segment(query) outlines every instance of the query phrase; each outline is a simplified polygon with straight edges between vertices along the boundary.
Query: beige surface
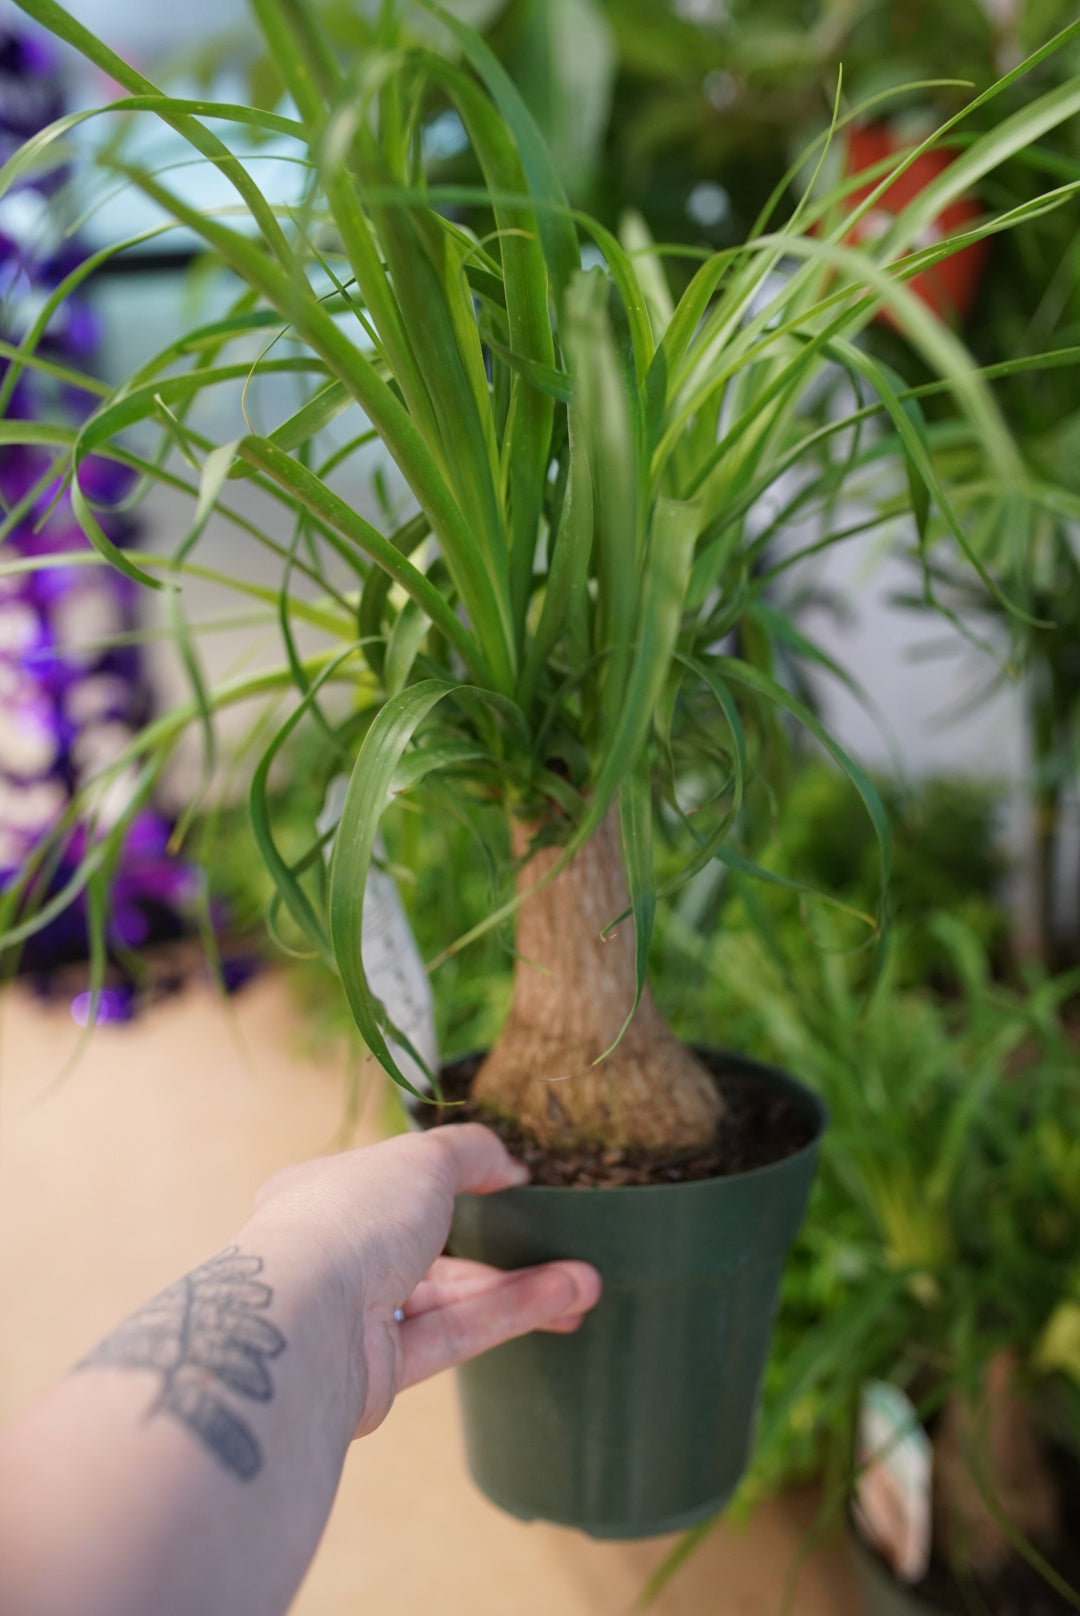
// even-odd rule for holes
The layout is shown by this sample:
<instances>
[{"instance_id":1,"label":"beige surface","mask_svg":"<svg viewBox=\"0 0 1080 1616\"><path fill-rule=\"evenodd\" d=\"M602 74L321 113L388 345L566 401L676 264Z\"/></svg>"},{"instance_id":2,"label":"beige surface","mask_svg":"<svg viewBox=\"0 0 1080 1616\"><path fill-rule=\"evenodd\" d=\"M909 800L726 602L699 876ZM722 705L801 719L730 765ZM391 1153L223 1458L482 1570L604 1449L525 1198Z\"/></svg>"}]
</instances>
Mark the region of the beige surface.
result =
<instances>
[{"instance_id":1,"label":"beige surface","mask_svg":"<svg viewBox=\"0 0 1080 1616\"><path fill-rule=\"evenodd\" d=\"M99 1031L73 1075L41 1099L75 1040L75 1028L63 1008L47 1009L16 992L4 1002L0 1052L0 1419L16 1411L142 1299L226 1241L245 1214L255 1187L280 1166L329 1147L342 1121L344 1097L343 1066L329 1059L316 1064L302 1052L302 1032L283 983L267 976L238 997L232 1018L209 989L195 988L150 1012L135 1026ZM326 1536L294 1609L294 1616L423 1616L622 1616L670 1540L640 1545L600 1545L560 1529L517 1523L485 1503L465 1474L451 1377L444 1376L403 1396L382 1429L352 1450ZM812 1501L802 1496L763 1510L744 1534L720 1528L655 1606L658 1616L770 1616L779 1610L781 1581L812 1514ZM834 1547L804 1568L794 1609L798 1616L847 1616L855 1611L841 1560ZM371 1117L361 1120L358 1138L372 1136Z\"/></svg>"}]
</instances>

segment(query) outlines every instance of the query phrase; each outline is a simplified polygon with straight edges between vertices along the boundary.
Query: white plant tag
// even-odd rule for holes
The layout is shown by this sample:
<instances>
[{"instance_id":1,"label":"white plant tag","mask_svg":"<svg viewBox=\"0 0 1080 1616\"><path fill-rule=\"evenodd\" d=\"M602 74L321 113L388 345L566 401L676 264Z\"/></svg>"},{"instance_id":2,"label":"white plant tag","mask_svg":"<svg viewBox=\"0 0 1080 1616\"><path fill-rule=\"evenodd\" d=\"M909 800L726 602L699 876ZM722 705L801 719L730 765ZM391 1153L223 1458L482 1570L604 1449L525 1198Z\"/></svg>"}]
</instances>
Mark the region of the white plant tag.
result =
<instances>
[{"instance_id":1,"label":"white plant tag","mask_svg":"<svg viewBox=\"0 0 1080 1616\"><path fill-rule=\"evenodd\" d=\"M932 1445L908 1396L897 1386L877 1380L866 1382L861 1393L857 1440L859 1468L854 1507L857 1524L869 1543L881 1554L897 1577L908 1584L920 1581L929 1569L932 1541Z\"/></svg>"},{"instance_id":2,"label":"white plant tag","mask_svg":"<svg viewBox=\"0 0 1080 1616\"><path fill-rule=\"evenodd\" d=\"M432 1071L438 1064L433 995L424 966L393 876L372 862L363 901L361 949L363 965L372 991L383 1003L391 1021L407 1038ZM339 823L348 787L348 775L336 775L329 783L322 811L315 824L321 835L331 830ZM389 1049L404 1076L420 1091L430 1090L429 1080L417 1061L393 1039L387 1039ZM374 850L377 858L385 857L381 839ZM329 860L333 839L326 843L325 856Z\"/></svg>"}]
</instances>

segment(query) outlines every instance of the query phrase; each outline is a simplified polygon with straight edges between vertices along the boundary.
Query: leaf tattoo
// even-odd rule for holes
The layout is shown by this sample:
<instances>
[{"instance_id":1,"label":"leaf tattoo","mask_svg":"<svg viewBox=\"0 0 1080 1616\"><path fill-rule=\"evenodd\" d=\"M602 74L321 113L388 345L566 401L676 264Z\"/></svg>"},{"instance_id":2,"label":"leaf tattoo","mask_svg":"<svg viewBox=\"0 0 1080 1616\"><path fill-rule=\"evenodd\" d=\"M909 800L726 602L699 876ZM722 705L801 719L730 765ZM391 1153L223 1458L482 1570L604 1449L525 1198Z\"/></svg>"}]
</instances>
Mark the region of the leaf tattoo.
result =
<instances>
[{"instance_id":1,"label":"leaf tattoo","mask_svg":"<svg viewBox=\"0 0 1080 1616\"><path fill-rule=\"evenodd\" d=\"M161 1376L161 1389L146 1417L164 1410L187 1425L223 1466L244 1481L253 1479L263 1465L263 1452L248 1424L229 1407L223 1392L268 1403L275 1393L267 1363L282 1353L287 1345L285 1336L264 1316L273 1296L272 1288L256 1279L264 1267L260 1257L244 1254L234 1244L165 1289L120 1326L76 1367L80 1369L105 1366L153 1370Z\"/></svg>"}]
</instances>

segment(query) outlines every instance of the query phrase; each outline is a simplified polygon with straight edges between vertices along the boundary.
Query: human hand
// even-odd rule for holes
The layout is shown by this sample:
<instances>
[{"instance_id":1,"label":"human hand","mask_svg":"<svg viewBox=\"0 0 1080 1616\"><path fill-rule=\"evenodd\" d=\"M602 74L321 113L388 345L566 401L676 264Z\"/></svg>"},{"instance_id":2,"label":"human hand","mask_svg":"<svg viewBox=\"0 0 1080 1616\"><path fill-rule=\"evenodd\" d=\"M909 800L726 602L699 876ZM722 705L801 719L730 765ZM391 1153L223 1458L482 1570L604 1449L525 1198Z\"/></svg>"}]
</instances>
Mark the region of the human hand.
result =
<instances>
[{"instance_id":1,"label":"human hand","mask_svg":"<svg viewBox=\"0 0 1080 1616\"><path fill-rule=\"evenodd\" d=\"M251 1217L230 1245L152 1298L0 1436L0 1610L86 1616L184 1616L207 1610L255 1616L288 1610L329 1516L350 1439L377 1427L401 1388L531 1329L572 1330L600 1295L600 1279L585 1263L559 1262L512 1274L441 1258L457 1193L487 1193L523 1183L526 1175L489 1129L461 1123L287 1169L263 1189Z\"/></svg>"},{"instance_id":2,"label":"human hand","mask_svg":"<svg viewBox=\"0 0 1080 1616\"><path fill-rule=\"evenodd\" d=\"M442 1256L457 1193L485 1194L526 1183L527 1173L490 1130L471 1122L432 1129L285 1170L260 1191L252 1224L290 1232L299 1259L312 1262L312 1242L330 1272L344 1304L351 1375L350 1396L356 1435L364 1435L382 1422L398 1391L534 1328L570 1333L600 1297L600 1278L587 1263L563 1261L510 1272Z\"/></svg>"}]
</instances>

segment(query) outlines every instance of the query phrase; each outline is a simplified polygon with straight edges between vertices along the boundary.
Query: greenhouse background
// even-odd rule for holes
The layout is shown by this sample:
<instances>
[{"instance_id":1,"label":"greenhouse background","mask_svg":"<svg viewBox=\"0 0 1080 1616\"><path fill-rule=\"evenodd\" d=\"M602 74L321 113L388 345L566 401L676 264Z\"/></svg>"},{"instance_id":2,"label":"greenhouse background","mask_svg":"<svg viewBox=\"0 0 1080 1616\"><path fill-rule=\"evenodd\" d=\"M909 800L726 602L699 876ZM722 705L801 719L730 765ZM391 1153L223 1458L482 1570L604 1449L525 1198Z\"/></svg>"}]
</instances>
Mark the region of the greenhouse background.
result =
<instances>
[{"instance_id":1,"label":"greenhouse background","mask_svg":"<svg viewBox=\"0 0 1080 1616\"><path fill-rule=\"evenodd\" d=\"M659 907L649 963L657 998L681 1038L780 1065L825 1097L832 1117L809 1213L786 1272L752 1462L729 1510L691 1535L612 1543L503 1513L469 1482L452 1378L445 1373L402 1396L385 1426L352 1448L326 1533L292 1611L607 1616L646 1606L665 1616L961 1610L930 1580L918 1605L875 1603L852 1555L853 1448L866 1426L865 1387L896 1379L933 1433L948 1420L927 1390L928 1365L985 1363L973 1343L983 1329L1036 1385L1069 1481L1063 1520L1080 1520L1080 1142L1080 202L1072 194L947 260L957 278L910 284L991 376L998 408L1046 502L1013 536L1025 600L1015 612L960 563L942 523L928 552L900 459L875 459L820 498L799 464L778 476L745 513L745 533L760 537L753 609L729 631L731 658L759 659L855 767L774 712L751 739L769 779L743 808L741 853L709 863ZM362 1044L340 979L284 928L248 825L247 788L288 702L266 718L243 708L224 714L212 748L198 722L170 760L115 869L103 957L90 898L7 954L0 1047L0 1419L12 1418L138 1303L221 1246L276 1170L406 1128L400 1094ZM1044 0L458 0L448 8L484 35L542 129L571 202L617 232L629 216L675 250L663 262L678 295L702 256L742 245L769 193L842 111L872 108L829 142L822 182L838 184L910 147L1077 19L1073 4ZM0 858L5 930L20 916L19 867L99 767L109 767L144 722L191 699L190 631L178 636L169 598L111 574L52 596L0 579ZM74 128L62 181L21 182L0 198L1 338L17 345L63 267L135 234L146 238L89 275L49 351L116 388L180 330L228 317L237 285L183 225L160 233L161 208L95 171L96 119ZM439 798L386 817L376 893L364 893L365 970L425 1060L489 1047L510 1004L513 949L504 928L449 951L492 907L492 808L465 817ZM237 523L133 474L100 492L109 535L141 556L199 542L182 600L205 688L281 663L277 562L253 553ZM295 110L241 0L146 6L134 0L67 0L69 13L175 96ZM43 84L44 122L116 95L105 75L0 0L0 115L5 161L28 134L21 84ZM1071 115L925 228L921 250L1080 177L1080 115ZM266 790L283 841L298 858L308 824L332 836L335 764L319 725L305 725L274 760ZM296 407L291 376L223 386L174 423L171 464L271 426ZM353 453L334 487L370 524L392 530L414 511L408 483L377 441ZM227 207L229 185L144 112L132 148L194 208ZM424 174L464 196L479 172L457 113L436 103L421 131ZM273 135L250 141L228 135L284 218L304 210L304 175ZM856 339L904 387L927 388L932 369L888 312ZM1001 119L1080 76L1077 32L1002 98ZM236 512L290 544L289 522L253 482L219 480ZM947 404L930 390L920 427L949 474L963 461ZM225 610L219 578L241 569L266 591L270 612ZM893 879L882 896L880 835L859 799L864 770L891 823ZM331 38L376 21L375 0L328 0ZM1076 1596L1041 1605L1012 1574L996 1614L1076 1609ZM6 515L26 490L17 449L1 441L0 490ZM852 409L850 376L821 378L820 419ZM676 887L677 850L658 813L657 876ZM46 524L5 531L5 549L40 556ZM168 407L125 440L150 457ZM872 215L871 247L906 199L892 193ZM910 182L914 195L965 147L962 140ZM316 651L318 631L297 625L291 658ZM328 456L351 435L335 421L318 438ZM970 142L992 125L996 102L963 128ZM782 192L789 211L803 195L807 169ZM33 610L36 662L18 641ZM58 408L45 387L25 414Z\"/></svg>"}]
</instances>

